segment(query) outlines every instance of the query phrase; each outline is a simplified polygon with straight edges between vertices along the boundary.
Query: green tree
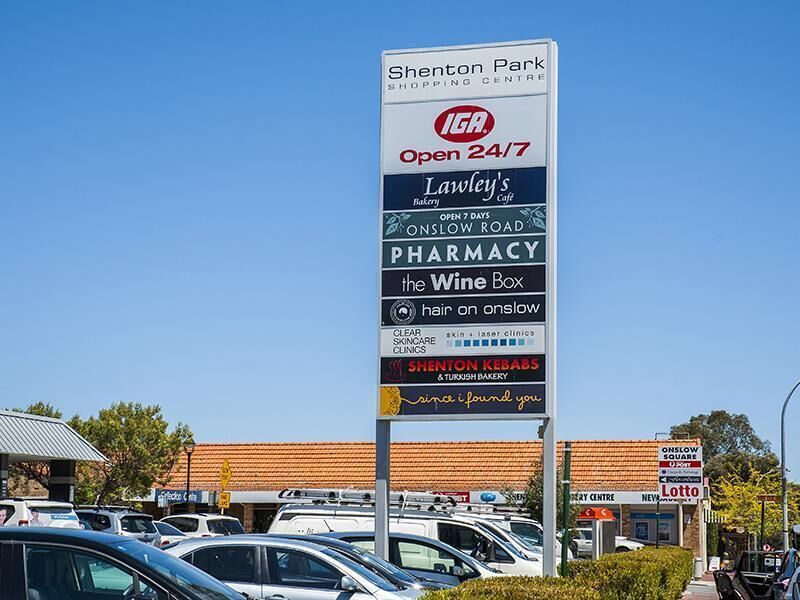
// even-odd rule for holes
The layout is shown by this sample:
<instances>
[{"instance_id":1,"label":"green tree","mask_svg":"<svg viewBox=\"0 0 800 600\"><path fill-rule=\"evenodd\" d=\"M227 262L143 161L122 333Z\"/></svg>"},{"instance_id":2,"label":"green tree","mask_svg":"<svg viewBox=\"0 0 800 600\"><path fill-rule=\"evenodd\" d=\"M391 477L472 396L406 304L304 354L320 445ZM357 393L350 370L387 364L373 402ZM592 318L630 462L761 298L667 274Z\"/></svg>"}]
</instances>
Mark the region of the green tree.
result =
<instances>
[{"instance_id":1,"label":"green tree","mask_svg":"<svg viewBox=\"0 0 800 600\"><path fill-rule=\"evenodd\" d=\"M530 514L531 518L542 524L543 518L543 472L537 465L532 471L521 499L517 497L513 490L507 487L503 491L509 505L521 508ZM563 478L563 467L558 470L557 480L559 483L557 487L557 530L561 529L561 515L563 503L563 488L560 483ZM579 504L570 501L569 528L575 527L576 520L581 508Z\"/></svg>"},{"instance_id":2,"label":"green tree","mask_svg":"<svg viewBox=\"0 0 800 600\"><path fill-rule=\"evenodd\" d=\"M770 453L770 444L758 436L751 425L748 416L744 414L732 414L722 410L716 410L707 415L702 414L691 417L687 422L673 426L670 432L673 438L681 437L698 438L702 439L704 458L708 462L717 455L735 453L743 453L761 456Z\"/></svg>"},{"instance_id":3,"label":"green tree","mask_svg":"<svg viewBox=\"0 0 800 600\"><path fill-rule=\"evenodd\" d=\"M744 528L747 533L760 534L761 512L761 504L758 500L759 495L781 495L780 473L776 470L760 473L753 468L745 477L736 472L724 475L719 479L715 487L716 510L725 518L725 528ZM765 531L767 539L776 542L780 541L782 526L780 503L767 503L765 513ZM800 490L795 486L791 486L788 491L789 521L795 523L800 515Z\"/></svg>"},{"instance_id":4,"label":"green tree","mask_svg":"<svg viewBox=\"0 0 800 600\"><path fill-rule=\"evenodd\" d=\"M109 459L106 464L80 463L76 493L76 502L106 504L147 495L154 484L166 484L170 472L179 458L183 446L192 440L192 433L188 426L178 423L171 432L159 405L145 406L138 403L117 403L86 420L75 417L70 421L70 425Z\"/></svg>"},{"instance_id":5,"label":"green tree","mask_svg":"<svg viewBox=\"0 0 800 600\"><path fill-rule=\"evenodd\" d=\"M48 482L50 473L49 462L33 461L24 461L9 466L9 487L14 494L27 495L31 493L30 482L34 482L46 489L50 488ZM30 405L26 409L14 408L12 411L57 419L62 419L62 413L49 403L38 402Z\"/></svg>"}]
</instances>

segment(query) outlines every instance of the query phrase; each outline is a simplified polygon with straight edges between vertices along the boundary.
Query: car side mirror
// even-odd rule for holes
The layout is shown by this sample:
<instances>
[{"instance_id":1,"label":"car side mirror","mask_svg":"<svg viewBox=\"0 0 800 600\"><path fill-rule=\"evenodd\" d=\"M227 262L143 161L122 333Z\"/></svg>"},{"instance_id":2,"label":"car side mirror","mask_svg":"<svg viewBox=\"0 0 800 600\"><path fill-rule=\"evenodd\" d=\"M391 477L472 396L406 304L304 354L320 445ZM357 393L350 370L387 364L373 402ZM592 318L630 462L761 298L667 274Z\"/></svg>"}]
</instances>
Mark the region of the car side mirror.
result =
<instances>
[{"instance_id":1,"label":"car side mirror","mask_svg":"<svg viewBox=\"0 0 800 600\"><path fill-rule=\"evenodd\" d=\"M359 585L357 583L352 577L346 575L341 578L339 588L345 592L354 593L360 591Z\"/></svg>"},{"instance_id":2,"label":"car side mirror","mask_svg":"<svg viewBox=\"0 0 800 600\"><path fill-rule=\"evenodd\" d=\"M451 568L451 574L456 577L461 578L465 577L465 572L463 568L459 566L455 565Z\"/></svg>"}]
</instances>

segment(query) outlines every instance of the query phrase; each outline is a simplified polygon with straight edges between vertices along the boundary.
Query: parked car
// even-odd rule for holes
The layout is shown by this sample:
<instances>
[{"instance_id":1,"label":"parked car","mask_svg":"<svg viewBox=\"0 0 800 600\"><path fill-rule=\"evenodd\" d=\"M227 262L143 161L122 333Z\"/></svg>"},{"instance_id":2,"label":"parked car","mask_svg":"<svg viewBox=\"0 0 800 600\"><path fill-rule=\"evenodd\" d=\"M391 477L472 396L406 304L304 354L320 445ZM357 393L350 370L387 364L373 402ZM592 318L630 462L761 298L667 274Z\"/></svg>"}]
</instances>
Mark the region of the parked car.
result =
<instances>
[{"instance_id":1,"label":"parked car","mask_svg":"<svg viewBox=\"0 0 800 600\"><path fill-rule=\"evenodd\" d=\"M311 542L334 549L397 585L417 589L422 591L448 589L454 586L431 579L416 576L360 547L327 535L281 535L282 538Z\"/></svg>"},{"instance_id":2,"label":"parked car","mask_svg":"<svg viewBox=\"0 0 800 600\"><path fill-rule=\"evenodd\" d=\"M75 511L82 522L88 524L91 530L114 534L133 538L143 542L157 547L161 545L161 537L154 524L152 516L123 507L104 507L87 508L82 507Z\"/></svg>"},{"instance_id":3,"label":"parked car","mask_svg":"<svg viewBox=\"0 0 800 600\"><path fill-rule=\"evenodd\" d=\"M543 552L542 542L543 534L541 526L534 520L516 516L504 515L497 513L461 512L452 512L454 518L474 523L480 527L488 530L496 537L511 545L528 558L540 558ZM561 543L556 539L555 546L555 552L557 560L560 564L561 550ZM526 532L525 537L516 533L512 528ZM574 558L571 551L568 554L568 559Z\"/></svg>"},{"instance_id":4,"label":"parked car","mask_svg":"<svg viewBox=\"0 0 800 600\"><path fill-rule=\"evenodd\" d=\"M0 552L3 558L0 564L0 588L3 600L51 600L58 599L81 600L227 600L242 600L241 594L181 560L151 546L110 534L66 528L8 527L0 530Z\"/></svg>"},{"instance_id":5,"label":"parked car","mask_svg":"<svg viewBox=\"0 0 800 600\"><path fill-rule=\"evenodd\" d=\"M77 529L83 528L71 504L63 502L45 500L14 498L0 500L0 526L40 526Z\"/></svg>"},{"instance_id":6,"label":"parked car","mask_svg":"<svg viewBox=\"0 0 800 600\"><path fill-rule=\"evenodd\" d=\"M404 510L392 509L390 513L390 531L417 535L441 541L505 573L516 575L542 576L542 562L538 558L526 556L490 532L475 525L440 511ZM269 532L275 534L311 534L338 531L374 531L374 506L341 506L330 504L299 504L282 506L272 523Z\"/></svg>"},{"instance_id":7,"label":"parked car","mask_svg":"<svg viewBox=\"0 0 800 600\"><path fill-rule=\"evenodd\" d=\"M577 557L584 558L591 558L592 554L593 540L592 538L593 534L592 528L580 528L571 530L570 537L570 541L571 549ZM622 536L615 536L615 552L625 552L638 550L644 548L644 544L630 540Z\"/></svg>"},{"instance_id":8,"label":"parked car","mask_svg":"<svg viewBox=\"0 0 800 600\"><path fill-rule=\"evenodd\" d=\"M729 574L739 590L744 590L751 600L773 600L775 591L773 586L781 569L782 552L778 551L745 551L740 554L734 565L734 570ZM794 596L795 600L800 596Z\"/></svg>"},{"instance_id":9,"label":"parked car","mask_svg":"<svg viewBox=\"0 0 800 600\"><path fill-rule=\"evenodd\" d=\"M776 576L775 581L772 585L772 592L773 600L784 600L787 596L790 583L795 573L798 569L798 564L800 561L800 555L796 548L791 548L782 554L779 570Z\"/></svg>"},{"instance_id":10,"label":"parked car","mask_svg":"<svg viewBox=\"0 0 800 600\"><path fill-rule=\"evenodd\" d=\"M213 537L244 534L245 530L237 518L231 516L211 513L189 513L185 514L174 515L162 518L161 522L171 525L189 537Z\"/></svg>"},{"instance_id":11,"label":"parked car","mask_svg":"<svg viewBox=\"0 0 800 600\"><path fill-rule=\"evenodd\" d=\"M160 545L164 546L184 540L188 537L185 534L173 526L168 523L159 521L155 521L153 523L161 537Z\"/></svg>"},{"instance_id":12,"label":"parked car","mask_svg":"<svg viewBox=\"0 0 800 600\"><path fill-rule=\"evenodd\" d=\"M437 540L411 534L390 533L389 548L389 561L418 577L422 577L455 586L468 580L480 577L488 578L502 576L503 573L444 543ZM338 532L325 535L336 539L340 539L371 552L375 550L374 532Z\"/></svg>"},{"instance_id":13,"label":"parked car","mask_svg":"<svg viewBox=\"0 0 800 600\"><path fill-rule=\"evenodd\" d=\"M234 537L195 538L164 548L164 552L183 559L241 592L257 598L296 600L337 600L343 598L350 600L395 600L420 598L423 591L396 585L333 549L311 542L285 539L267 535L242 535Z\"/></svg>"}]
</instances>

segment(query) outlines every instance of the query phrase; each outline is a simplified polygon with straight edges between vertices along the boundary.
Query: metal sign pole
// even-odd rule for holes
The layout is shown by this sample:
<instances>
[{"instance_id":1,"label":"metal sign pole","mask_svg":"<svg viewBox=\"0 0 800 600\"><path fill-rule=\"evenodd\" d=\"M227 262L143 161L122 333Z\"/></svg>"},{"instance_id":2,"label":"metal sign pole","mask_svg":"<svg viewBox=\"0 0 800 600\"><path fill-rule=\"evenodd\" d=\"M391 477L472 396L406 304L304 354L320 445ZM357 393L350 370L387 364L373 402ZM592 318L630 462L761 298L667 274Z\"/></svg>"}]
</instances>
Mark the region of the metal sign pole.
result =
<instances>
[{"instance_id":1,"label":"metal sign pole","mask_svg":"<svg viewBox=\"0 0 800 600\"><path fill-rule=\"evenodd\" d=\"M557 575L555 549L557 518L557 466L556 415L557 409L556 364L557 282L557 105L557 47L553 44L548 44L550 70L548 74L548 153L547 242L548 246L546 312L546 348L547 358L546 369L548 418L543 421L543 539L543 571L545 575L553 576Z\"/></svg>"},{"instance_id":2,"label":"metal sign pole","mask_svg":"<svg viewBox=\"0 0 800 600\"><path fill-rule=\"evenodd\" d=\"M544 423L543 456L543 539L543 570L545 575L556 576L555 540L556 536L556 515L557 473L555 423L553 419L545 419Z\"/></svg>"},{"instance_id":3,"label":"metal sign pole","mask_svg":"<svg viewBox=\"0 0 800 600\"><path fill-rule=\"evenodd\" d=\"M376 420L376 447L375 526L375 554L385 560L389 560L389 504L390 482L390 454L391 420Z\"/></svg>"}]
</instances>

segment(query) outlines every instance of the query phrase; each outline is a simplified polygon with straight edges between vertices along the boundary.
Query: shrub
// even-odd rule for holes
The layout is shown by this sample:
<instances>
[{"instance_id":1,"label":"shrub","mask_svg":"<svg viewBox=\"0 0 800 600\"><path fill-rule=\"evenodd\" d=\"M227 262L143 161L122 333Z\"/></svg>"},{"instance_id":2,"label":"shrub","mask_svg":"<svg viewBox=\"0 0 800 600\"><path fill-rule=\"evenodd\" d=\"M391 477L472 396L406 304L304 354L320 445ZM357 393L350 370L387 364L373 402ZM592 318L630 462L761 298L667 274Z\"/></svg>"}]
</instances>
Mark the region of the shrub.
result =
<instances>
[{"instance_id":1,"label":"shrub","mask_svg":"<svg viewBox=\"0 0 800 600\"><path fill-rule=\"evenodd\" d=\"M692 552L674 547L658 548L647 548L639 551L607 555L596 561L574 561L570 563L570 577L563 578L500 577L470 581L452 590L432 592L425 596L424 600L658 600L679 600L691 577L693 564Z\"/></svg>"},{"instance_id":2,"label":"shrub","mask_svg":"<svg viewBox=\"0 0 800 600\"><path fill-rule=\"evenodd\" d=\"M544 577L497 577L486 579L472 580L450 590L431 592L424 596L424 600L578 600L602 600L600 593L596 590L588 587L584 581L570 578L563 579Z\"/></svg>"}]
</instances>

